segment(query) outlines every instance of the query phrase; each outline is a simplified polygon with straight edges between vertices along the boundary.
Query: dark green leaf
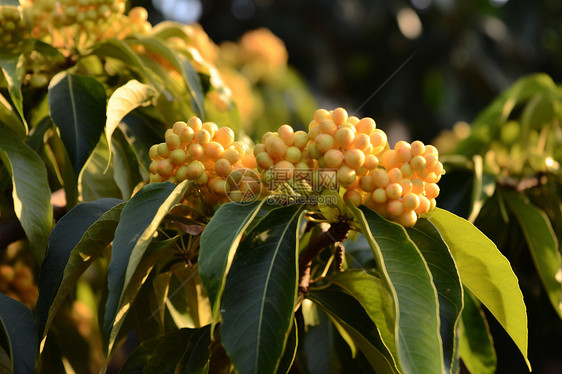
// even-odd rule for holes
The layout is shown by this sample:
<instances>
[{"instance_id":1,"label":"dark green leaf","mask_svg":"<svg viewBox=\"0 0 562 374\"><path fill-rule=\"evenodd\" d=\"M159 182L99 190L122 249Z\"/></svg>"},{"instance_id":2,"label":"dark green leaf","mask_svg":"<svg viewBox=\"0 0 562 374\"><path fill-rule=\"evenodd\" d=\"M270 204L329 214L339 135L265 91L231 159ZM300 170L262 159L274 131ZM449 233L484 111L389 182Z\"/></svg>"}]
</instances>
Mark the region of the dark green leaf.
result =
<instances>
[{"instance_id":1,"label":"dark green leaf","mask_svg":"<svg viewBox=\"0 0 562 374\"><path fill-rule=\"evenodd\" d=\"M139 57L130 47L127 43L117 39L108 39L99 44L93 49L92 54L102 58L112 58L120 61L128 68L136 70L141 76L141 77L146 79L148 75L144 65Z\"/></svg>"},{"instance_id":2,"label":"dark green leaf","mask_svg":"<svg viewBox=\"0 0 562 374\"><path fill-rule=\"evenodd\" d=\"M70 158L76 176L78 176L83 166L97 144L105 126L106 96L104 86L92 77L76 75L65 72L61 72L54 77L49 84L48 95L50 114L55 124L60 130L60 135Z\"/></svg>"},{"instance_id":3,"label":"dark green leaf","mask_svg":"<svg viewBox=\"0 0 562 374\"><path fill-rule=\"evenodd\" d=\"M92 201L97 199L110 197L117 198L127 198L130 196L124 196L118 186L114 177L115 171L113 163L109 163L109 154L107 141L105 136L101 136L95 148L83 167L78 179L79 192L81 201Z\"/></svg>"},{"instance_id":4,"label":"dark green leaf","mask_svg":"<svg viewBox=\"0 0 562 374\"><path fill-rule=\"evenodd\" d=\"M282 358L281 358L279 366L277 370L277 374L287 374L289 371L295 359L297 351L298 343L298 338L297 325L296 320L294 320L286 344Z\"/></svg>"},{"instance_id":5,"label":"dark green leaf","mask_svg":"<svg viewBox=\"0 0 562 374\"><path fill-rule=\"evenodd\" d=\"M458 269L462 283L485 305L507 332L520 350L530 369L530 364L527 358L527 351L528 337L526 308L518 282L509 262L497 248L493 242L469 222L447 211L438 208L428 214L427 218L436 226L452 254Z\"/></svg>"},{"instance_id":6,"label":"dark green leaf","mask_svg":"<svg viewBox=\"0 0 562 374\"><path fill-rule=\"evenodd\" d=\"M333 285L326 288L311 288L309 292L308 297L322 308L335 322L339 323L352 338L355 343L366 357L374 369L379 373L398 373L391 354L382 340L377 327L358 301L339 286Z\"/></svg>"},{"instance_id":7,"label":"dark green leaf","mask_svg":"<svg viewBox=\"0 0 562 374\"><path fill-rule=\"evenodd\" d=\"M147 176L148 175L149 166L152 161L149 155L149 150L152 145L162 141L162 132L155 129L150 120L135 113L131 113L124 118L119 127L130 145L137 158L139 164L143 169Z\"/></svg>"},{"instance_id":8,"label":"dark green leaf","mask_svg":"<svg viewBox=\"0 0 562 374\"><path fill-rule=\"evenodd\" d=\"M6 100L2 94L0 94L0 123L15 133L18 137L22 138L27 135L27 128L18 115L13 109L10 103Z\"/></svg>"},{"instance_id":9,"label":"dark green leaf","mask_svg":"<svg viewBox=\"0 0 562 374\"><path fill-rule=\"evenodd\" d=\"M152 183L145 186L127 202L122 212L120 221L116 229L113 243L111 260L108 271L108 286L109 290L104 317L104 330L105 338L108 342L108 352L110 352L118 331L114 326L123 321L129 304L124 306L120 304L123 293L127 288L132 277L155 233L160 223L165 216L183 195L188 185L187 180L177 186L169 182L159 183ZM119 312L119 319L115 319Z\"/></svg>"},{"instance_id":10,"label":"dark green leaf","mask_svg":"<svg viewBox=\"0 0 562 374\"><path fill-rule=\"evenodd\" d=\"M437 297L437 292L433 284L430 271L419 250L408 236L403 226L394 223L386 220L374 212L364 207L360 210L353 207L352 211L370 245L376 259L379 271L396 301L397 329L396 337L397 341L397 348L400 365L405 372L412 373L434 373L441 372L443 368L443 355L439 332L439 313Z\"/></svg>"},{"instance_id":11,"label":"dark green leaf","mask_svg":"<svg viewBox=\"0 0 562 374\"><path fill-rule=\"evenodd\" d=\"M557 272L562 271L562 262L557 238L549 220L545 212L524 199L521 195L514 191L502 191L508 206L515 216L525 237L527 244L541 280L552 304L558 315L562 318L562 285L556 278Z\"/></svg>"},{"instance_id":12,"label":"dark green leaf","mask_svg":"<svg viewBox=\"0 0 562 374\"><path fill-rule=\"evenodd\" d=\"M470 373L487 374L492 374L496 372L496 367L497 359L491 335L484 315L482 311L472 298L468 292L464 294L464 307L459 332L459 353L462 360Z\"/></svg>"},{"instance_id":13,"label":"dark green leaf","mask_svg":"<svg viewBox=\"0 0 562 374\"><path fill-rule=\"evenodd\" d=\"M3 72L8 85L9 94L16 109L25 125L25 118L23 108L23 101L21 89L24 73L24 65L25 59L23 54L14 53L11 51L8 53L0 53L0 66Z\"/></svg>"},{"instance_id":14,"label":"dark green leaf","mask_svg":"<svg viewBox=\"0 0 562 374\"><path fill-rule=\"evenodd\" d=\"M15 212L25 232L34 253L40 263L44 257L48 238L53 222L53 213L50 198L51 193L48 183L45 166L38 155L9 130L0 127L0 158L11 175L12 181L12 195Z\"/></svg>"},{"instance_id":15,"label":"dark green leaf","mask_svg":"<svg viewBox=\"0 0 562 374\"><path fill-rule=\"evenodd\" d=\"M419 218L415 226L407 229L408 235L416 244L423 256L431 272L434 284L438 293L440 324L440 330L443 346L445 371L450 373L455 366L456 368L455 359L457 356L456 338L455 334L463 306L463 291L457 268L450 252L440 235L439 232L431 222L424 218Z\"/></svg>"},{"instance_id":16,"label":"dark green leaf","mask_svg":"<svg viewBox=\"0 0 562 374\"><path fill-rule=\"evenodd\" d=\"M221 327L222 342L237 371L241 374L252 373L274 373L279 365L288 336L293 317L297 294L298 279L297 262L298 245L297 230L302 210L302 206L288 206L272 210L268 215L264 217L241 243L235 256L226 280L221 309L223 320Z\"/></svg>"},{"instance_id":17,"label":"dark green leaf","mask_svg":"<svg viewBox=\"0 0 562 374\"><path fill-rule=\"evenodd\" d=\"M209 372L209 362L211 354L210 347L211 343L210 328L210 324L197 330L190 339L189 344L186 348L182 357L176 368L176 373L181 374L181 373L188 374L203 374Z\"/></svg>"},{"instance_id":18,"label":"dark green leaf","mask_svg":"<svg viewBox=\"0 0 562 374\"><path fill-rule=\"evenodd\" d=\"M36 307L36 316L39 335L42 337L47 331L58 309L69 293L74 287L78 279L94 260L101 255L106 247L111 243L123 205L117 205L122 201L115 199L100 199L95 201L80 204L73 208L58 221L49 238L49 249L42 267L38 283L39 289L39 297Z\"/></svg>"},{"instance_id":19,"label":"dark green leaf","mask_svg":"<svg viewBox=\"0 0 562 374\"><path fill-rule=\"evenodd\" d=\"M35 372L35 359L38 347L38 341L35 327L35 323L31 311L24 305L0 292L0 327L4 327L10 341L13 366L14 373L22 374Z\"/></svg>"},{"instance_id":20,"label":"dark green leaf","mask_svg":"<svg viewBox=\"0 0 562 374\"><path fill-rule=\"evenodd\" d=\"M200 252L198 262L201 279L210 299L214 322L218 319L219 311L220 301L228 273L238 246L243 234L257 214L263 204L264 200L243 204L239 204L234 202L223 204L215 213L201 235L200 246Z\"/></svg>"}]
</instances>

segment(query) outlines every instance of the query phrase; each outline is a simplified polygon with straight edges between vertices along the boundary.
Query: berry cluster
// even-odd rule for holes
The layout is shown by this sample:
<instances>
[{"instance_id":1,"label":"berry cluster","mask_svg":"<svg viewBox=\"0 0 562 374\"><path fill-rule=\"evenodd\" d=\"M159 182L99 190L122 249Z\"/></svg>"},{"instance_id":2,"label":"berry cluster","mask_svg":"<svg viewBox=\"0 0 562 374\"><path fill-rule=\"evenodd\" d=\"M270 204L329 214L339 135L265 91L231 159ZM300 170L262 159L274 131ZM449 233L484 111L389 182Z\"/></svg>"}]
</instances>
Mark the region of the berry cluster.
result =
<instances>
[{"instance_id":1,"label":"berry cluster","mask_svg":"<svg viewBox=\"0 0 562 374\"><path fill-rule=\"evenodd\" d=\"M5 49L14 48L21 40L26 27L19 7L9 6L0 6L0 42L1 48L7 48Z\"/></svg>"},{"instance_id":2,"label":"berry cluster","mask_svg":"<svg viewBox=\"0 0 562 374\"><path fill-rule=\"evenodd\" d=\"M18 262L13 266L5 264L0 265L0 291L10 297L23 303L31 309L34 309L38 296L38 289L34 282L32 271L28 266L21 262Z\"/></svg>"},{"instance_id":3,"label":"berry cluster","mask_svg":"<svg viewBox=\"0 0 562 374\"><path fill-rule=\"evenodd\" d=\"M199 186L207 201L212 204L232 200L240 200L240 195L247 191L244 189L250 187L255 188L255 184L246 183L252 169L256 169L256 161L252 154L246 152L246 148L242 143L234 141L234 132L228 127L219 127L213 122L202 123L198 117L192 117L187 123L182 121L176 122L171 129L166 131L164 143L154 145L150 148L149 155L153 161L150 166L150 182L157 182L167 181L178 183L184 180L192 180ZM233 170L239 170L238 174L230 175Z\"/></svg>"}]
</instances>

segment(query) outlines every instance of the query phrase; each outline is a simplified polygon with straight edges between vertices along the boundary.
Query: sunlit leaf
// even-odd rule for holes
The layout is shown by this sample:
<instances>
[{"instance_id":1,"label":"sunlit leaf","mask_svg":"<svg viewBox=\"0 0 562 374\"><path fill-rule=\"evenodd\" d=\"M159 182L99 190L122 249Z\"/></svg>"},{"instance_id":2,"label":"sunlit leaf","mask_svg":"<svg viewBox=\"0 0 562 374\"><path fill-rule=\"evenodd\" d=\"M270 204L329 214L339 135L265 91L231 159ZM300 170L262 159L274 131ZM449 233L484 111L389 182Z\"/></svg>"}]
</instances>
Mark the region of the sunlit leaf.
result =
<instances>
[{"instance_id":1,"label":"sunlit leaf","mask_svg":"<svg viewBox=\"0 0 562 374\"><path fill-rule=\"evenodd\" d=\"M240 244L227 277L221 306L222 322L220 330L223 344L236 369L240 374L253 373L259 374L274 373L279 365L288 336L294 313L294 307L296 302L298 281L297 258L298 248L297 229L302 211L302 206L294 205L275 209L263 218Z\"/></svg>"},{"instance_id":2,"label":"sunlit leaf","mask_svg":"<svg viewBox=\"0 0 562 374\"><path fill-rule=\"evenodd\" d=\"M386 220L374 212L364 207L360 210L350 206L353 213L370 245L376 259L379 271L392 294L396 302L397 325L396 330L397 348L400 365L405 372L412 373L432 373L441 372L443 367L443 355L439 330L439 311L436 291L429 268L419 250L408 236L403 226Z\"/></svg>"},{"instance_id":3,"label":"sunlit leaf","mask_svg":"<svg viewBox=\"0 0 562 374\"><path fill-rule=\"evenodd\" d=\"M39 297L36 307L36 315L38 330L41 337L46 333L57 311L68 295L74 288L78 279L95 259L104 253L105 248L111 243L124 204L118 205L121 201L116 199L100 199L95 201L79 204L68 212L58 221L49 238L49 249L42 267L38 283L39 289Z\"/></svg>"},{"instance_id":4,"label":"sunlit leaf","mask_svg":"<svg viewBox=\"0 0 562 374\"><path fill-rule=\"evenodd\" d=\"M381 373L399 373L391 354L387 347L381 339L380 333L368 314L365 311L359 302L340 287L335 285L330 286L316 289L312 287L309 292L308 297L317 304L336 322L341 325L346 332L350 335L354 342L369 361L373 369Z\"/></svg>"},{"instance_id":5,"label":"sunlit leaf","mask_svg":"<svg viewBox=\"0 0 562 374\"><path fill-rule=\"evenodd\" d=\"M60 135L70 158L76 176L78 176L83 166L97 144L105 126L105 119L106 97L105 90L102 84L92 77L77 75L65 72L61 72L52 79L49 85L48 98L50 113L54 123L60 130Z\"/></svg>"},{"instance_id":6,"label":"sunlit leaf","mask_svg":"<svg viewBox=\"0 0 562 374\"><path fill-rule=\"evenodd\" d=\"M541 280L552 304L558 315L562 318L562 285L556 278L557 272L562 271L562 260L559 249L559 244L557 238L550 222L544 211L526 201L516 191L502 191L508 206L515 216L525 237L527 244Z\"/></svg>"},{"instance_id":7,"label":"sunlit leaf","mask_svg":"<svg viewBox=\"0 0 562 374\"><path fill-rule=\"evenodd\" d=\"M133 110L138 107L143 107L152 104L157 94L156 90L151 86L141 83L136 80L131 80L124 85L116 89L110 97L107 104L106 116L107 118L105 130L111 156L112 134L118 126L122 119Z\"/></svg>"},{"instance_id":8,"label":"sunlit leaf","mask_svg":"<svg viewBox=\"0 0 562 374\"><path fill-rule=\"evenodd\" d=\"M472 298L469 293L464 293L464 308L462 312L462 317L459 330L459 353L462 360L470 373L488 374L492 374L496 372L497 359L491 335L484 315L482 311Z\"/></svg>"},{"instance_id":9,"label":"sunlit leaf","mask_svg":"<svg viewBox=\"0 0 562 374\"><path fill-rule=\"evenodd\" d=\"M8 129L0 127L0 159L9 172L12 179L12 187L13 207L30 243L31 248L39 262L44 259L48 238L53 222L53 213L50 198L51 193L44 164L37 154Z\"/></svg>"},{"instance_id":10,"label":"sunlit leaf","mask_svg":"<svg viewBox=\"0 0 562 374\"><path fill-rule=\"evenodd\" d=\"M1 93L0 95L0 124L2 124L15 133L18 137L22 138L27 135L27 128L18 115L13 109L11 105Z\"/></svg>"},{"instance_id":11,"label":"sunlit leaf","mask_svg":"<svg viewBox=\"0 0 562 374\"><path fill-rule=\"evenodd\" d=\"M530 369L530 364L527 358L527 351L528 337L526 308L518 282L509 262L496 247L494 243L469 222L447 211L438 208L428 214L427 218L436 226L455 259L462 283L485 305L507 332L520 350Z\"/></svg>"},{"instance_id":12,"label":"sunlit leaf","mask_svg":"<svg viewBox=\"0 0 562 374\"><path fill-rule=\"evenodd\" d=\"M123 209L120 221L116 229L108 272L108 284L109 292L106 304L104 319L104 331L105 337L108 342L108 353L111 349L118 331L113 326L122 321L129 306L120 304L122 296L134 274L136 268L139 264L159 225L165 216L183 195L188 185L188 180L177 186L169 182L148 184L130 199Z\"/></svg>"},{"instance_id":13,"label":"sunlit leaf","mask_svg":"<svg viewBox=\"0 0 562 374\"><path fill-rule=\"evenodd\" d=\"M455 362L457 355L456 338L455 334L460 319L460 315L463 307L463 291L457 268L450 252L440 235L439 232L431 222L424 218L419 218L415 226L407 229L408 235L416 244L423 256L431 272L434 284L438 294L440 323L440 331L444 356L445 371L454 373L453 368L457 366Z\"/></svg>"},{"instance_id":14,"label":"sunlit leaf","mask_svg":"<svg viewBox=\"0 0 562 374\"><path fill-rule=\"evenodd\" d=\"M215 213L201 235L200 246L200 252L198 260L200 275L210 300L213 314L213 319L216 323L219 313L220 301L228 273L238 246L243 234L257 214L263 204L263 200L249 203L239 204L234 202L223 204Z\"/></svg>"},{"instance_id":15,"label":"sunlit leaf","mask_svg":"<svg viewBox=\"0 0 562 374\"><path fill-rule=\"evenodd\" d=\"M26 306L0 292L0 328L3 328L9 339L11 350L13 372L18 374L35 373L35 359L38 345L34 319L31 312Z\"/></svg>"},{"instance_id":16,"label":"sunlit leaf","mask_svg":"<svg viewBox=\"0 0 562 374\"><path fill-rule=\"evenodd\" d=\"M24 75L24 65L25 59L23 54L14 53L11 49L9 52L0 52L0 67L8 84L8 91L14 105L25 125L25 118L23 108L23 99L21 89L21 87ZM27 125L25 130L27 133Z\"/></svg>"}]
</instances>

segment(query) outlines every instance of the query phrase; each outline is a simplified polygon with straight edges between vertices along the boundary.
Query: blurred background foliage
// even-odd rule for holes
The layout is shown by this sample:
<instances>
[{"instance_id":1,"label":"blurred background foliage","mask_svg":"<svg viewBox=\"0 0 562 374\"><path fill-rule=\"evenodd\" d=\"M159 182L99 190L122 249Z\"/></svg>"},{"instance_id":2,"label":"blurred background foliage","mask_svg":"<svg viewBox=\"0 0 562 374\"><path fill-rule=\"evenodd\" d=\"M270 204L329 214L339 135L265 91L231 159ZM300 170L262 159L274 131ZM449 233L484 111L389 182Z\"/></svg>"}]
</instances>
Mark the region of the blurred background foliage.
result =
<instances>
[{"instance_id":1,"label":"blurred background foliage","mask_svg":"<svg viewBox=\"0 0 562 374\"><path fill-rule=\"evenodd\" d=\"M290 64L303 75L322 107L344 106L357 115L374 117L381 128L390 132L391 141L408 138L429 141L443 130L450 129L458 121L471 122L492 99L523 75L539 71L548 73L556 83L562 79L562 3L556 0L531 1L521 0L410 0L316 0L308 1L286 0L151 0L144 0L131 3L149 8L149 21L154 24L166 18L187 22L199 22L212 40L218 43L238 40L244 32L262 27L268 28L286 44Z\"/></svg>"}]
</instances>

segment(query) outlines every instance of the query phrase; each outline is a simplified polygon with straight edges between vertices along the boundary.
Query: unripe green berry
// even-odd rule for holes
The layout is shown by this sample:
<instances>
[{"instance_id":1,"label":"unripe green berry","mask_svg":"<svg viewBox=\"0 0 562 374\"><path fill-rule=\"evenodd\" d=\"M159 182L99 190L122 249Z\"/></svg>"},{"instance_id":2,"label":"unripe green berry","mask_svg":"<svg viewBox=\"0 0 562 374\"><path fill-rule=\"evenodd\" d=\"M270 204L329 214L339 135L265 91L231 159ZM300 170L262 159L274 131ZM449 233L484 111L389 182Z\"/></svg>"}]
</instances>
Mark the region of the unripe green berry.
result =
<instances>
[{"instance_id":1,"label":"unripe green berry","mask_svg":"<svg viewBox=\"0 0 562 374\"><path fill-rule=\"evenodd\" d=\"M175 149L170 153L170 157L169 158L172 163L176 165L178 165L182 164L186 161L187 157L183 149Z\"/></svg>"}]
</instances>

